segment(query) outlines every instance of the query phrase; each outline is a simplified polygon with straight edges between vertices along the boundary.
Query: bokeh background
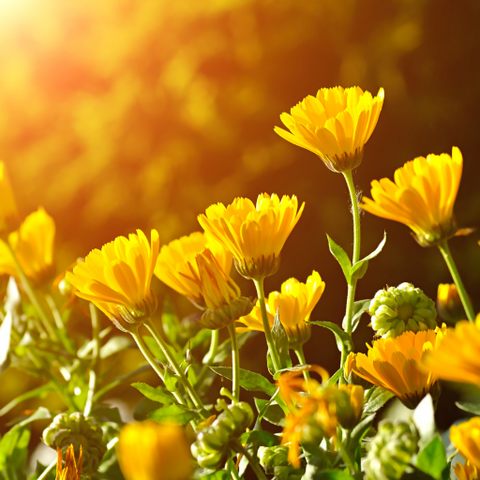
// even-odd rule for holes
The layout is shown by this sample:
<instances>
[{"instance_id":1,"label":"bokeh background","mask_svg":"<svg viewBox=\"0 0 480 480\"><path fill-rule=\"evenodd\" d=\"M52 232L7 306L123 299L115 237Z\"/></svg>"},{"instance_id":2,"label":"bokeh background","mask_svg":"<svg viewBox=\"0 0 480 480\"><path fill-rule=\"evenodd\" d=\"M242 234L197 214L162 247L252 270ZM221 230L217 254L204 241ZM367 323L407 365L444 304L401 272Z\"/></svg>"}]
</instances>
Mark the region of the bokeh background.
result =
<instances>
[{"instance_id":1,"label":"bokeh background","mask_svg":"<svg viewBox=\"0 0 480 480\"><path fill-rule=\"evenodd\" d=\"M261 192L296 195L307 207L284 249L280 271L266 282L268 292L293 275L303 282L313 269L318 270L328 286L311 319L341 323L347 290L339 266L328 251L325 232L350 253L353 239L347 189L343 177L329 171L317 157L284 141L273 132L281 113L321 87L357 85L375 94L381 86L385 89L386 101L376 129L366 147L364 160L354 177L358 188L368 195L371 180L393 175L394 170L417 156L445 152L458 145L464 156L464 174L455 210L461 227L479 227L480 219L479 159L480 99L480 2L476 0L86 0L76 3L59 0L0 0L0 158L7 164L22 212L26 215L42 205L57 223L56 256L59 271L94 248L137 229L157 228L163 244L200 228L195 217L214 202L230 203L235 196L255 198ZM363 216L362 257L374 249L387 229L388 240L382 256L371 262L367 275L359 284L357 299L372 297L378 289L410 281L435 299L437 285L451 280L438 250L418 247L406 227L367 214ZM451 240L451 247L476 308L480 309L480 252L478 231L470 236ZM325 366L332 374L338 367L339 356L330 332L316 328L306 351L307 361ZM266 347L260 336L244 349L243 366L263 372ZM167 293L180 316L192 314L193 308L158 282L154 285L162 299ZM20 380L2 384L1 402L25 386ZM355 339L360 349L372 338L365 317ZM238 279L246 295L254 295L253 285Z\"/></svg>"}]
</instances>

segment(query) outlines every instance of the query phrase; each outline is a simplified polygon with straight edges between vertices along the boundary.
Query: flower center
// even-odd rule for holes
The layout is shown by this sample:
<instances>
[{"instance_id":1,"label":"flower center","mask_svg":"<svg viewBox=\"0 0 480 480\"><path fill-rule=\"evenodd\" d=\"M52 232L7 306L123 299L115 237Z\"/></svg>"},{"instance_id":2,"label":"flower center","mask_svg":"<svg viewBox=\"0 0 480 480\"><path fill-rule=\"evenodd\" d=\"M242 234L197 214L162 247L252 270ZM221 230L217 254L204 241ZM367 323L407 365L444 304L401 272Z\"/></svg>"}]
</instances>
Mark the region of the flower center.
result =
<instances>
[{"instance_id":1,"label":"flower center","mask_svg":"<svg viewBox=\"0 0 480 480\"><path fill-rule=\"evenodd\" d=\"M398 317L402 320L402 321L407 322L411 317L414 311L414 307L409 304L405 304L397 308Z\"/></svg>"}]
</instances>

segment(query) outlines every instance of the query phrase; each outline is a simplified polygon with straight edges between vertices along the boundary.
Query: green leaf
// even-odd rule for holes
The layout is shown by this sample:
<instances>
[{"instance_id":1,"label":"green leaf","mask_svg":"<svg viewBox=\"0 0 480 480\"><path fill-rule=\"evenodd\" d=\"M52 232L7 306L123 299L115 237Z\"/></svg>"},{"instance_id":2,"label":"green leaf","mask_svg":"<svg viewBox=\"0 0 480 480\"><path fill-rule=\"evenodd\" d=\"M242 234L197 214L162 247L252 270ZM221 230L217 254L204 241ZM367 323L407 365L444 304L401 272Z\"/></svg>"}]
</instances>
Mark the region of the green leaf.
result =
<instances>
[{"instance_id":1,"label":"green leaf","mask_svg":"<svg viewBox=\"0 0 480 480\"><path fill-rule=\"evenodd\" d=\"M215 472L214 472L205 476L201 476L200 478L204 480L228 480L232 479L230 473L224 470L220 470Z\"/></svg>"},{"instance_id":2,"label":"green leaf","mask_svg":"<svg viewBox=\"0 0 480 480\"><path fill-rule=\"evenodd\" d=\"M169 369L166 369L165 372L164 379L165 385L168 391L172 392L172 393L177 391L178 389L178 378L172 373L171 373Z\"/></svg>"},{"instance_id":3,"label":"green leaf","mask_svg":"<svg viewBox=\"0 0 480 480\"><path fill-rule=\"evenodd\" d=\"M383 239L375 250L367 256L357 262L352 266L351 271L352 278L360 279L365 275L368 264L368 261L376 257L382 250L386 242L387 237L385 231Z\"/></svg>"},{"instance_id":4,"label":"green leaf","mask_svg":"<svg viewBox=\"0 0 480 480\"><path fill-rule=\"evenodd\" d=\"M107 341L105 345L102 346L100 350L100 358L104 359L121 351L134 346L132 339L128 336L114 336Z\"/></svg>"},{"instance_id":5,"label":"green leaf","mask_svg":"<svg viewBox=\"0 0 480 480\"><path fill-rule=\"evenodd\" d=\"M17 425L3 436L0 442L0 471L5 471L7 467L11 470L16 470L22 468L24 465L27 457L29 440L30 440L30 433L29 428L22 428Z\"/></svg>"},{"instance_id":6,"label":"green leaf","mask_svg":"<svg viewBox=\"0 0 480 480\"><path fill-rule=\"evenodd\" d=\"M434 416L434 407L432 398L430 394L427 394L414 410L412 418L419 433L421 438L419 444L421 446L428 444L436 434L436 428Z\"/></svg>"},{"instance_id":7,"label":"green leaf","mask_svg":"<svg viewBox=\"0 0 480 480\"><path fill-rule=\"evenodd\" d=\"M369 308L371 300L359 300L354 302L352 321L352 333L356 330L359 324L360 320L362 316ZM342 323L342 327L344 330L347 328L346 321L346 317L345 316Z\"/></svg>"},{"instance_id":8,"label":"green leaf","mask_svg":"<svg viewBox=\"0 0 480 480\"><path fill-rule=\"evenodd\" d=\"M167 363L167 360L157 343L155 339L151 336L146 335L142 337L144 341L149 349L158 360L163 363Z\"/></svg>"},{"instance_id":9,"label":"green leaf","mask_svg":"<svg viewBox=\"0 0 480 480\"><path fill-rule=\"evenodd\" d=\"M289 344L288 337L279 317L279 307L277 309L275 317L271 333L272 333L273 340L280 362L280 368L286 368L292 366L289 351Z\"/></svg>"},{"instance_id":10,"label":"green leaf","mask_svg":"<svg viewBox=\"0 0 480 480\"><path fill-rule=\"evenodd\" d=\"M148 417L152 419L161 423L166 422L173 421L184 425L194 418L198 417L197 413L180 405L174 404L153 411L148 414Z\"/></svg>"},{"instance_id":11,"label":"green leaf","mask_svg":"<svg viewBox=\"0 0 480 480\"><path fill-rule=\"evenodd\" d=\"M259 374L245 369L240 369L240 378L239 382L241 387L250 391L258 391L263 392L270 396L274 395L276 391L276 386L268 381L266 378ZM220 366L216 367L209 367L212 371L225 378L232 380L233 376L232 367L227 367Z\"/></svg>"},{"instance_id":12,"label":"green leaf","mask_svg":"<svg viewBox=\"0 0 480 480\"><path fill-rule=\"evenodd\" d=\"M327 233L329 249L332 254L341 266L343 272L347 282L350 285L352 285L352 275L351 271L352 267L351 262L348 256L344 250L331 239Z\"/></svg>"},{"instance_id":13,"label":"green leaf","mask_svg":"<svg viewBox=\"0 0 480 480\"><path fill-rule=\"evenodd\" d=\"M168 405L175 403L174 399L171 395L167 393L160 387L153 387L147 384L141 382L137 382L132 384L132 386L142 393L145 397L153 401Z\"/></svg>"},{"instance_id":14,"label":"green leaf","mask_svg":"<svg viewBox=\"0 0 480 480\"><path fill-rule=\"evenodd\" d=\"M372 387L374 389L367 402L364 407L364 414L366 415L371 414L376 412L386 404L394 395L394 394L390 392L379 387Z\"/></svg>"},{"instance_id":15,"label":"green leaf","mask_svg":"<svg viewBox=\"0 0 480 480\"><path fill-rule=\"evenodd\" d=\"M326 382L326 386L330 386L336 384L340 377L343 373L343 369L341 366L335 373L334 375L330 377L328 381Z\"/></svg>"},{"instance_id":16,"label":"green leaf","mask_svg":"<svg viewBox=\"0 0 480 480\"><path fill-rule=\"evenodd\" d=\"M480 415L480 405L479 403L461 402L456 402L455 405L460 409L469 413L471 413L475 415Z\"/></svg>"},{"instance_id":17,"label":"green leaf","mask_svg":"<svg viewBox=\"0 0 480 480\"><path fill-rule=\"evenodd\" d=\"M375 413L366 417L358 423L352 431L349 447L353 446L357 447L372 425L375 418Z\"/></svg>"},{"instance_id":18,"label":"green leaf","mask_svg":"<svg viewBox=\"0 0 480 480\"><path fill-rule=\"evenodd\" d=\"M262 418L263 418L270 423L281 427L285 427L285 414L280 406L276 402L266 406L270 402L264 399L254 398L255 403L256 407L259 412L263 412ZM267 408L263 411L265 407Z\"/></svg>"},{"instance_id":19,"label":"green leaf","mask_svg":"<svg viewBox=\"0 0 480 480\"><path fill-rule=\"evenodd\" d=\"M447 461L445 448L439 436L435 436L431 442L419 452L416 463L417 468L438 480L442 480L442 473L447 465Z\"/></svg>"},{"instance_id":20,"label":"green leaf","mask_svg":"<svg viewBox=\"0 0 480 480\"><path fill-rule=\"evenodd\" d=\"M254 445L254 451L258 450L258 447L263 446L270 446L279 445L280 443L279 437L273 434L273 433L262 430L252 430L241 435L240 441L244 445L248 443Z\"/></svg>"},{"instance_id":21,"label":"green leaf","mask_svg":"<svg viewBox=\"0 0 480 480\"><path fill-rule=\"evenodd\" d=\"M342 344L346 345L347 353L353 351L353 346L351 338L345 331L343 331L341 327L331 322L325 321L310 321L309 324L317 325L328 329L334 333L336 340L338 350L342 352Z\"/></svg>"},{"instance_id":22,"label":"green leaf","mask_svg":"<svg viewBox=\"0 0 480 480\"><path fill-rule=\"evenodd\" d=\"M227 339L218 347L217 352L213 360L213 363L216 364L222 363L226 358L231 356L231 340ZM250 337L257 334L257 332L251 331L237 334L237 340L238 348L240 349Z\"/></svg>"}]
</instances>

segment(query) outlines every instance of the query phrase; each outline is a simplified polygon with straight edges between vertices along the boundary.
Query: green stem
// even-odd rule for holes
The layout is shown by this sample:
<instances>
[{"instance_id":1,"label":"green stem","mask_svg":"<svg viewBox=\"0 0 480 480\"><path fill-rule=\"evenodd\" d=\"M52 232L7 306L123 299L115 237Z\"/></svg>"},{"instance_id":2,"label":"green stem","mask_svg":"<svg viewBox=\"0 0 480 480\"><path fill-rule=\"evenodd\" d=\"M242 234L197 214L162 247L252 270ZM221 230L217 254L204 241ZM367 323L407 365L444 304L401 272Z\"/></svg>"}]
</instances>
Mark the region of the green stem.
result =
<instances>
[{"instance_id":1,"label":"green stem","mask_svg":"<svg viewBox=\"0 0 480 480\"><path fill-rule=\"evenodd\" d=\"M342 443L341 444L340 442L338 447L342 458L345 464L349 467L350 471L351 474L355 476L358 470L354 462L351 458L349 454Z\"/></svg>"},{"instance_id":2,"label":"green stem","mask_svg":"<svg viewBox=\"0 0 480 480\"><path fill-rule=\"evenodd\" d=\"M46 468L42 473L37 479L38 480L43 480L47 478L47 477L50 473L57 465L57 459L55 459L51 464L46 467Z\"/></svg>"},{"instance_id":3,"label":"green stem","mask_svg":"<svg viewBox=\"0 0 480 480\"><path fill-rule=\"evenodd\" d=\"M448 245L447 240L445 240L438 244L439 251L440 250L451 274L458 291L459 295L467 316L470 321L473 322L475 321L475 314L470 300L468 296L452 256Z\"/></svg>"},{"instance_id":4,"label":"green stem","mask_svg":"<svg viewBox=\"0 0 480 480\"><path fill-rule=\"evenodd\" d=\"M235 323L232 323L227 326L230 335L231 341L232 365L232 374L233 372L232 381L232 394L235 400L239 402L240 392L240 363L238 346L236 332L235 327Z\"/></svg>"},{"instance_id":5,"label":"green stem","mask_svg":"<svg viewBox=\"0 0 480 480\"><path fill-rule=\"evenodd\" d=\"M200 398L181 368L171 351L169 347L160 335L157 330L151 319L148 319L145 323L145 325L156 341L162 352L170 364L188 394L193 402L196 408L200 410L200 415L205 419L209 417L209 415L204 406Z\"/></svg>"},{"instance_id":6,"label":"green stem","mask_svg":"<svg viewBox=\"0 0 480 480\"><path fill-rule=\"evenodd\" d=\"M267 344L269 351L273 364L275 372L281 369L281 365L280 361L274 342L272 335L269 321L265 303L264 284L264 278L260 279L253 279L257 292L262 316L262 320Z\"/></svg>"},{"instance_id":7,"label":"green stem","mask_svg":"<svg viewBox=\"0 0 480 480\"><path fill-rule=\"evenodd\" d=\"M99 336L100 332L100 326L98 318L97 310L93 303L89 303L92 328L92 338L93 342L92 359L89 375L89 383L86 403L84 409L84 415L88 417L93 407L93 402L96 389L99 366L100 352L100 340Z\"/></svg>"},{"instance_id":8,"label":"green stem","mask_svg":"<svg viewBox=\"0 0 480 480\"><path fill-rule=\"evenodd\" d=\"M266 476L259 464L256 456L252 456L240 443L236 443L233 448L236 452L241 454L245 456L249 462L249 463L253 470L259 480L267 480Z\"/></svg>"},{"instance_id":9,"label":"green stem","mask_svg":"<svg viewBox=\"0 0 480 480\"><path fill-rule=\"evenodd\" d=\"M303 345L300 345L296 347L295 346L294 351L301 365L307 365L306 359L305 358L303 349ZM305 370L304 369L303 374L305 380L309 380L310 379L310 375L309 371Z\"/></svg>"},{"instance_id":10,"label":"green stem","mask_svg":"<svg viewBox=\"0 0 480 480\"><path fill-rule=\"evenodd\" d=\"M197 379L196 385L201 385L203 382L209 370L209 366L212 365L218 349L219 337L219 329L215 330L211 330L211 334L210 347L208 352L205 356L203 360L203 366Z\"/></svg>"},{"instance_id":11,"label":"green stem","mask_svg":"<svg viewBox=\"0 0 480 480\"><path fill-rule=\"evenodd\" d=\"M234 462L232 458L229 458L227 462L228 468L229 472L230 471L232 479L235 480L241 480L239 474L239 473Z\"/></svg>"}]
</instances>

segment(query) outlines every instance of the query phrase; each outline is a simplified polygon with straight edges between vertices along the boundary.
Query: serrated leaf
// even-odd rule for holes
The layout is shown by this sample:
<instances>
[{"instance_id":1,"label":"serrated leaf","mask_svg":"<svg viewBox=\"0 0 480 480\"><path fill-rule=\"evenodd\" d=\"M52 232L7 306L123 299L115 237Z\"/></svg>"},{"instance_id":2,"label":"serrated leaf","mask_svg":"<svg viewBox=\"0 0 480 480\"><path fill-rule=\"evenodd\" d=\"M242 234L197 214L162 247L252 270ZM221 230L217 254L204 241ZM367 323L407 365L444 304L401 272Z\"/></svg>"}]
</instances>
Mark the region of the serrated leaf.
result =
<instances>
[{"instance_id":1,"label":"serrated leaf","mask_svg":"<svg viewBox=\"0 0 480 480\"><path fill-rule=\"evenodd\" d=\"M222 363L226 358L231 356L231 340L227 339L218 347L217 352L213 360L214 364ZM237 334L237 342L239 350L244 345L247 340L257 333L257 332L251 331Z\"/></svg>"},{"instance_id":2,"label":"serrated leaf","mask_svg":"<svg viewBox=\"0 0 480 480\"><path fill-rule=\"evenodd\" d=\"M364 414L371 414L376 412L386 404L394 395L394 394L390 392L379 387L371 387L375 389L370 396L368 401L364 407Z\"/></svg>"},{"instance_id":3,"label":"serrated leaf","mask_svg":"<svg viewBox=\"0 0 480 480\"><path fill-rule=\"evenodd\" d=\"M360 320L362 316L369 308L371 300L369 299L367 300L359 300L354 302L352 321L352 333L356 330L359 324ZM345 316L342 323L342 327L344 330L347 328L346 321L346 317Z\"/></svg>"},{"instance_id":4,"label":"serrated leaf","mask_svg":"<svg viewBox=\"0 0 480 480\"><path fill-rule=\"evenodd\" d=\"M342 352L342 344L346 346L347 353L353 351L353 346L351 338L345 331L343 331L341 327L331 322L325 321L309 321L308 323L326 328L333 332L335 336L336 341L338 350Z\"/></svg>"},{"instance_id":5,"label":"serrated leaf","mask_svg":"<svg viewBox=\"0 0 480 480\"><path fill-rule=\"evenodd\" d=\"M262 418L270 423L284 428L286 424L285 419L285 414L280 406L276 403L272 403L267 406L270 401L264 399L254 398L255 404L258 412L262 412L266 408L263 414Z\"/></svg>"},{"instance_id":6,"label":"serrated leaf","mask_svg":"<svg viewBox=\"0 0 480 480\"><path fill-rule=\"evenodd\" d=\"M173 421L183 425L187 424L191 420L199 416L197 413L186 408L180 405L174 404L153 411L148 414L148 417L152 419L161 423L164 422L169 422Z\"/></svg>"},{"instance_id":7,"label":"serrated leaf","mask_svg":"<svg viewBox=\"0 0 480 480\"><path fill-rule=\"evenodd\" d=\"M107 341L100 349L100 358L104 359L121 351L134 346L132 339L128 336L114 336Z\"/></svg>"},{"instance_id":8,"label":"serrated leaf","mask_svg":"<svg viewBox=\"0 0 480 480\"><path fill-rule=\"evenodd\" d=\"M240 369L240 377L239 382L241 387L247 390L252 391L263 392L270 396L274 395L276 391L276 386L268 381L266 378L259 374L245 369ZM223 367L219 366L217 367L209 367L212 371L231 381L233 377L233 372L232 367Z\"/></svg>"},{"instance_id":9,"label":"serrated leaf","mask_svg":"<svg viewBox=\"0 0 480 480\"><path fill-rule=\"evenodd\" d=\"M280 368L289 368L292 364L289 353L289 344L288 337L279 317L279 307L277 309L271 333L272 333L273 340L280 362Z\"/></svg>"},{"instance_id":10,"label":"serrated leaf","mask_svg":"<svg viewBox=\"0 0 480 480\"><path fill-rule=\"evenodd\" d=\"M177 391L178 389L178 379L174 374L169 371L171 370L166 369L165 372L164 379L165 385L168 391L172 392L172 393Z\"/></svg>"},{"instance_id":11,"label":"serrated leaf","mask_svg":"<svg viewBox=\"0 0 480 480\"><path fill-rule=\"evenodd\" d=\"M350 259L344 250L332 240L330 236L327 234L329 249L332 254L341 266L343 272L347 282L350 285L352 285L352 275L351 271L352 267Z\"/></svg>"},{"instance_id":12,"label":"serrated leaf","mask_svg":"<svg viewBox=\"0 0 480 480\"><path fill-rule=\"evenodd\" d=\"M135 382L137 383L132 383L132 387L136 388L141 393L147 398L153 401L168 405L175 403L174 398L169 394L163 391L161 387L153 387L145 383L139 382Z\"/></svg>"},{"instance_id":13,"label":"serrated leaf","mask_svg":"<svg viewBox=\"0 0 480 480\"><path fill-rule=\"evenodd\" d=\"M363 277L366 272L366 265L368 265L368 261L376 257L382 250L386 242L387 236L386 232L384 232L384 236L382 240L375 250L367 256L355 263L351 268L351 272L352 278L356 278L358 279ZM356 273L359 272L362 267L365 269L365 271L361 272L359 275L355 276Z\"/></svg>"},{"instance_id":14,"label":"serrated leaf","mask_svg":"<svg viewBox=\"0 0 480 480\"><path fill-rule=\"evenodd\" d=\"M419 452L415 466L420 470L438 480L442 480L442 473L447 466L447 461L445 448L441 440L437 435L431 441Z\"/></svg>"},{"instance_id":15,"label":"serrated leaf","mask_svg":"<svg viewBox=\"0 0 480 480\"><path fill-rule=\"evenodd\" d=\"M469 413L471 413L478 416L480 415L480 404L478 403L464 402L456 402L455 405L460 409Z\"/></svg>"}]
</instances>

